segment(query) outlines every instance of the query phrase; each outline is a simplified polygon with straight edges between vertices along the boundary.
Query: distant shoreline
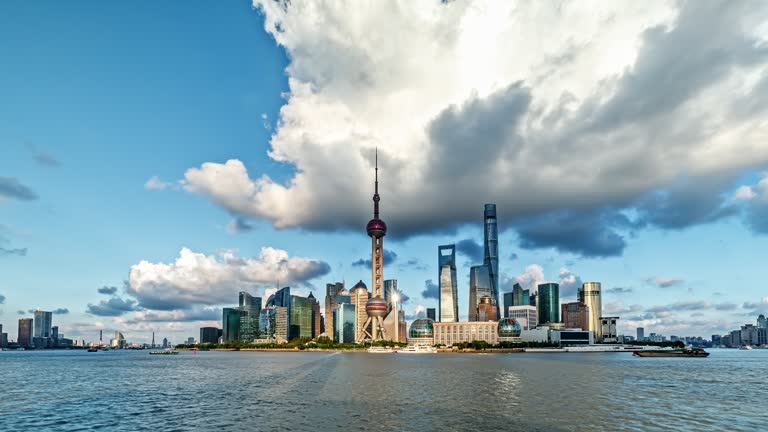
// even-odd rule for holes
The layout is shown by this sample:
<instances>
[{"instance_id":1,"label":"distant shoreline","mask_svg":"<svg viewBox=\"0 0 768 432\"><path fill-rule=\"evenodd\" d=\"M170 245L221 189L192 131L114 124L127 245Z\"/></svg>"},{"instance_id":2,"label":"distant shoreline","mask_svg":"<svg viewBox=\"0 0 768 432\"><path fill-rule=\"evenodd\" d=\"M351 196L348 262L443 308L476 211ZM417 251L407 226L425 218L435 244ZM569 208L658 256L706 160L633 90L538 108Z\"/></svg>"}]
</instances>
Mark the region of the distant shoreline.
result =
<instances>
[{"instance_id":1,"label":"distant shoreline","mask_svg":"<svg viewBox=\"0 0 768 432\"><path fill-rule=\"evenodd\" d=\"M367 348L341 349L330 349L310 348L302 350L298 349L282 348L215 348L206 350L197 350L201 351L234 352L238 351L245 352L290 352L294 353L319 352L360 353L367 353ZM437 354L466 354L511 353L523 353L525 348L501 348L497 349L475 350L470 349L462 350L438 349ZM194 351L194 349L188 348L177 348L178 351Z\"/></svg>"}]
</instances>

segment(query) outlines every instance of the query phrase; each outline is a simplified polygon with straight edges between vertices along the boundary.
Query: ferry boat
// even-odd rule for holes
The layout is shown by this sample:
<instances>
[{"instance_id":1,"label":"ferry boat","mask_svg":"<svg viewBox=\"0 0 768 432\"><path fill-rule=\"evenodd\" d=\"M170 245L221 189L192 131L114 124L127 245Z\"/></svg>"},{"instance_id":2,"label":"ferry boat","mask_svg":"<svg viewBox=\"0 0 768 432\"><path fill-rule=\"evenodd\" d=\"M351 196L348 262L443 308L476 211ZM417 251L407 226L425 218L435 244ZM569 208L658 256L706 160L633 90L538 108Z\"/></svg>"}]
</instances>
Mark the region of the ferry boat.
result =
<instances>
[{"instance_id":1,"label":"ferry boat","mask_svg":"<svg viewBox=\"0 0 768 432\"><path fill-rule=\"evenodd\" d=\"M407 354L429 354L438 352L436 348L430 346L422 345L411 345L397 351L398 353Z\"/></svg>"},{"instance_id":2,"label":"ferry boat","mask_svg":"<svg viewBox=\"0 0 768 432\"><path fill-rule=\"evenodd\" d=\"M95 347L89 347L87 350L87 352L96 352L99 350Z\"/></svg>"},{"instance_id":3,"label":"ferry boat","mask_svg":"<svg viewBox=\"0 0 768 432\"><path fill-rule=\"evenodd\" d=\"M648 350L639 350L633 352L633 356L642 357L707 357L711 354L700 348L686 348L684 349Z\"/></svg>"},{"instance_id":4,"label":"ferry boat","mask_svg":"<svg viewBox=\"0 0 768 432\"><path fill-rule=\"evenodd\" d=\"M744 345L746 346L742 346L738 349L743 350L752 350L753 348L753 347L749 345Z\"/></svg>"},{"instance_id":5,"label":"ferry boat","mask_svg":"<svg viewBox=\"0 0 768 432\"><path fill-rule=\"evenodd\" d=\"M390 347L372 346L367 349L367 352L370 353L382 354L387 353L394 353L395 351Z\"/></svg>"}]
</instances>

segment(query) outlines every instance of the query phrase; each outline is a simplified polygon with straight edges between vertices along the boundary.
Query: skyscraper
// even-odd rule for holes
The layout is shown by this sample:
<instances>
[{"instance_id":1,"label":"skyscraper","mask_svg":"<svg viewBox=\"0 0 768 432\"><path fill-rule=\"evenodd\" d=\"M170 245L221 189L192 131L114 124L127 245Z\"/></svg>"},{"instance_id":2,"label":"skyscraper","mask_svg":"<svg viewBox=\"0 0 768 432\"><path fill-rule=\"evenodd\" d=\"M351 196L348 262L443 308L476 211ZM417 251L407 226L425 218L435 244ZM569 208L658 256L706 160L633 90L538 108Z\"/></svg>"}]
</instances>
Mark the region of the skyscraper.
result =
<instances>
[{"instance_id":1,"label":"skyscraper","mask_svg":"<svg viewBox=\"0 0 768 432\"><path fill-rule=\"evenodd\" d=\"M289 339L300 338L312 338L312 305L309 298L291 295L291 300L289 323Z\"/></svg>"},{"instance_id":2,"label":"skyscraper","mask_svg":"<svg viewBox=\"0 0 768 432\"><path fill-rule=\"evenodd\" d=\"M356 316L355 305L342 303L338 305L333 313L335 316L334 321L337 325L333 330L334 336L334 340L339 343L355 343L356 339L355 338Z\"/></svg>"},{"instance_id":3,"label":"skyscraper","mask_svg":"<svg viewBox=\"0 0 768 432\"><path fill-rule=\"evenodd\" d=\"M602 314L601 297L601 284L598 282L587 282L582 285L578 292L578 298L580 302L585 304L589 309L589 328L583 330L592 331L596 340L600 340L602 337L602 328L600 319Z\"/></svg>"},{"instance_id":4,"label":"skyscraper","mask_svg":"<svg viewBox=\"0 0 768 432\"><path fill-rule=\"evenodd\" d=\"M426 317L434 321L436 321L436 309L434 308L427 308L426 311Z\"/></svg>"},{"instance_id":5,"label":"skyscraper","mask_svg":"<svg viewBox=\"0 0 768 432\"><path fill-rule=\"evenodd\" d=\"M386 234L387 228L385 222L379 218L379 207L380 197L378 191L378 172L377 153L376 151L375 168L375 189L373 197L374 207L373 219L369 221L366 227L367 235L371 237L372 259L372 289L371 296L365 304L365 311L367 318L361 329L362 333L358 335L359 341L368 338L375 340L386 339L384 321L389 312L389 305L383 297L383 279L384 275L383 246L383 238Z\"/></svg>"},{"instance_id":6,"label":"skyscraper","mask_svg":"<svg viewBox=\"0 0 768 432\"><path fill-rule=\"evenodd\" d=\"M201 327L200 330L199 344L213 344L218 343L219 329L215 327Z\"/></svg>"},{"instance_id":7,"label":"skyscraper","mask_svg":"<svg viewBox=\"0 0 768 432\"><path fill-rule=\"evenodd\" d=\"M757 319L757 328L762 329L768 329L768 319L762 314L760 314Z\"/></svg>"},{"instance_id":8,"label":"skyscraper","mask_svg":"<svg viewBox=\"0 0 768 432\"><path fill-rule=\"evenodd\" d=\"M644 334L644 328L642 327L638 327L636 330L636 337L637 341L643 341L645 337Z\"/></svg>"},{"instance_id":9,"label":"skyscraper","mask_svg":"<svg viewBox=\"0 0 768 432\"><path fill-rule=\"evenodd\" d=\"M277 325L278 327L285 326L285 340L287 340L289 336L291 321L290 323L291 315L291 298L290 287L284 287L268 297L267 306L282 307L286 309L285 318L285 322ZM277 334L276 332L276 337L281 337Z\"/></svg>"},{"instance_id":10,"label":"skyscraper","mask_svg":"<svg viewBox=\"0 0 768 432\"><path fill-rule=\"evenodd\" d=\"M478 321L478 308L481 298L487 296L492 297L492 293L490 283L490 275L487 266L483 265L478 266L474 266L470 268L470 277L468 317L468 321Z\"/></svg>"},{"instance_id":11,"label":"skyscraper","mask_svg":"<svg viewBox=\"0 0 768 432\"><path fill-rule=\"evenodd\" d=\"M559 297L559 285L556 283L546 283L544 284L539 284L538 287L537 299L538 319L540 325L545 325L548 323L560 323L559 312L560 312Z\"/></svg>"},{"instance_id":12,"label":"skyscraper","mask_svg":"<svg viewBox=\"0 0 768 432\"><path fill-rule=\"evenodd\" d=\"M335 325L333 321L334 311L339 303L338 296L343 295L348 295L344 287L344 284L340 282L326 284L325 311L325 316L326 326L331 330L326 332L328 337L332 339L335 337Z\"/></svg>"},{"instance_id":13,"label":"skyscraper","mask_svg":"<svg viewBox=\"0 0 768 432\"><path fill-rule=\"evenodd\" d=\"M262 299L259 297L255 297L245 292L241 291L239 294L239 309L247 313L245 315L241 315L240 329L240 340L249 342L259 337L259 316L262 305Z\"/></svg>"},{"instance_id":14,"label":"skyscraper","mask_svg":"<svg viewBox=\"0 0 768 432\"><path fill-rule=\"evenodd\" d=\"M241 337L240 328L242 317L247 317L247 312L239 308L223 308L222 324L223 334L223 342L239 342Z\"/></svg>"},{"instance_id":15,"label":"skyscraper","mask_svg":"<svg viewBox=\"0 0 768 432\"><path fill-rule=\"evenodd\" d=\"M33 320L32 318L23 318L18 320L18 332L17 343L23 347L30 346L32 342Z\"/></svg>"},{"instance_id":16,"label":"skyscraper","mask_svg":"<svg viewBox=\"0 0 768 432\"><path fill-rule=\"evenodd\" d=\"M502 313L505 318L509 317L509 308L510 306L514 306L513 297L513 293L511 292L507 292L503 293L503 313Z\"/></svg>"},{"instance_id":17,"label":"skyscraper","mask_svg":"<svg viewBox=\"0 0 768 432\"><path fill-rule=\"evenodd\" d=\"M439 272L438 276L439 284L439 322L458 322L458 304L457 283L455 259L455 244L438 246L438 268Z\"/></svg>"},{"instance_id":18,"label":"skyscraper","mask_svg":"<svg viewBox=\"0 0 768 432\"><path fill-rule=\"evenodd\" d=\"M393 294L398 292L398 281L395 279L388 279L384 280L383 289L384 295L384 299L391 311L392 305L392 298Z\"/></svg>"},{"instance_id":19,"label":"skyscraper","mask_svg":"<svg viewBox=\"0 0 768 432\"><path fill-rule=\"evenodd\" d=\"M513 286L512 298L514 306L521 306L530 305L529 290L524 290L519 283L515 283Z\"/></svg>"},{"instance_id":20,"label":"skyscraper","mask_svg":"<svg viewBox=\"0 0 768 432\"><path fill-rule=\"evenodd\" d=\"M573 302L569 303L563 303L561 306L561 317L565 328L578 328L583 330L587 330L589 323L588 324L589 316L589 309L584 303L578 302Z\"/></svg>"},{"instance_id":21,"label":"skyscraper","mask_svg":"<svg viewBox=\"0 0 768 432\"><path fill-rule=\"evenodd\" d=\"M496 204L485 204L484 213L484 265L488 267L492 297L497 305L499 302L499 284L498 261L498 235L496 209ZM497 315L497 320L501 317Z\"/></svg>"},{"instance_id":22,"label":"skyscraper","mask_svg":"<svg viewBox=\"0 0 768 432\"><path fill-rule=\"evenodd\" d=\"M350 303L355 305L356 320L355 321L355 341L360 342L367 338L370 338L370 335L368 317L366 310L366 306L370 296L366 284L361 280L356 284L354 285L350 292Z\"/></svg>"},{"instance_id":23,"label":"skyscraper","mask_svg":"<svg viewBox=\"0 0 768 432\"><path fill-rule=\"evenodd\" d=\"M321 321L320 304L315 298L311 292L308 297L311 305L312 315L312 326L311 330L312 338L317 338L321 333Z\"/></svg>"},{"instance_id":24,"label":"skyscraper","mask_svg":"<svg viewBox=\"0 0 768 432\"><path fill-rule=\"evenodd\" d=\"M480 265L478 266L474 266L469 269L469 321L478 321L478 307L480 304L480 299L484 297L493 297L493 293L491 290L491 280L490 273L486 265ZM483 321L488 321L484 319Z\"/></svg>"},{"instance_id":25,"label":"skyscraper","mask_svg":"<svg viewBox=\"0 0 768 432\"><path fill-rule=\"evenodd\" d=\"M487 321L496 321L496 316L498 316L498 309L492 296L487 295L480 298L477 308L476 315L477 318L476 321L486 322Z\"/></svg>"},{"instance_id":26,"label":"skyscraper","mask_svg":"<svg viewBox=\"0 0 768 432\"><path fill-rule=\"evenodd\" d=\"M34 311L34 330L33 337L49 338L51 337L52 319L52 312L48 312L39 310Z\"/></svg>"}]
</instances>

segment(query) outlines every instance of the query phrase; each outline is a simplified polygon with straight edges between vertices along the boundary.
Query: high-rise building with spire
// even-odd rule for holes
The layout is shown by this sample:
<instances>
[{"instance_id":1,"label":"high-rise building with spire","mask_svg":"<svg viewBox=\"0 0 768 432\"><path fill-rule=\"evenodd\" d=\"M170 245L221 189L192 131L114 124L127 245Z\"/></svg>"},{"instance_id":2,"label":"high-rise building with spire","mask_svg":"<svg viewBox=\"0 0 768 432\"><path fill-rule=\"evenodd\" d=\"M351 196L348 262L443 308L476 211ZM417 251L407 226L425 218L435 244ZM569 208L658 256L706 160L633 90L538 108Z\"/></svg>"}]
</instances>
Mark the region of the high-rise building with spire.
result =
<instances>
[{"instance_id":1,"label":"high-rise building with spire","mask_svg":"<svg viewBox=\"0 0 768 432\"><path fill-rule=\"evenodd\" d=\"M387 231L387 227L384 221L380 219L379 212L380 196L378 192L378 160L376 151L375 166L375 188L373 197L374 209L373 219L368 222L366 229L368 235L371 239L372 257L372 288L371 297L367 301L365 307L367 319L361 327L357 337L358 341L366 339L377 340L385 339L384 318L389 314L389 305L384 298L383 285L384 276L383 247L383 239Z\"/></svg>"},{"instance_id":2,"label":"high-rise building with spire","mask_svg":"<svg viewBox=\"0 0 768 432\"><path fill-rule=\"evenodd\" d=\"M455 245L438 245L438 272L439 292L438 305L440 322L458 322L458 305L457 282L455 252Z\"/></svg>"},{"instance_id":3,"label":"high-rise building with spire","mask_svg":"<svg viewBox=\"0 0 768 432\"><path fill-rule=\"evenodd\" d=\"M499 282L498 259L498 232L496 210L496 204L485 204L484 209L484 264L488 269L490 278L491 292L495 304L499 305ZM497 319L500 318L497 307Z\"/></svg>"}]
</instances>

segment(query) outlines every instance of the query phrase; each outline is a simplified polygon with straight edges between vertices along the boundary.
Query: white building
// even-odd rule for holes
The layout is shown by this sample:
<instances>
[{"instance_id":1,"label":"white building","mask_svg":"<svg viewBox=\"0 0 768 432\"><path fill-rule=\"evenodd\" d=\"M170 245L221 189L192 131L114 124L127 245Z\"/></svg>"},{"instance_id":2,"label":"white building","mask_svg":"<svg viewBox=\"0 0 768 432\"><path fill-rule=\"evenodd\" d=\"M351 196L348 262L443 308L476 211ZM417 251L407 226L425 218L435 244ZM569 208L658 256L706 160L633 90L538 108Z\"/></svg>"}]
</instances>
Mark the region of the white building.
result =
<instances>
[{"instance_id":1,"label":"white building","mask_svg":"<svg viewBox=\"0 0 768 432\"><path fill-rule=\"evenodd\" d=\"M527 330L523 330L521 333L521 342L549 342L549 338L550 328L547 326L540 326L535 328L531 328Z\"/></svg>"},{"instance_id":2,"label":"white building","mask_svg":"<svg viewBox=\"0 0 768 432\"><path fill-rule=\"evenodd\" d=\"M434 328L434 343L452 347L453 343L483 341L493 345L498 344L498 336L497 331L498 325L498 321L489 321L485 322L436 322L433 324Z\"/></svg>"},{"instance_id":3,"label":"white building","mask_svg":"<svg viewBox=\"0 0 768 432\"><path fill-rule=\"evenodd\" d=\"M537 309L533 306L508 306L508 317L513 318L521 325L523 330L535 329L538 324Z\"/></svg>"},{"instance_id":4,"label":"white building","mask_svg":"<svg viewBox=\"0 0 768 432\"><path fill-rule=\"evenodd\" d=\"M608 343L614 343L618 342L617 323L620 317L600 317L603 342Z\"/></svg>"}]
</instances>

